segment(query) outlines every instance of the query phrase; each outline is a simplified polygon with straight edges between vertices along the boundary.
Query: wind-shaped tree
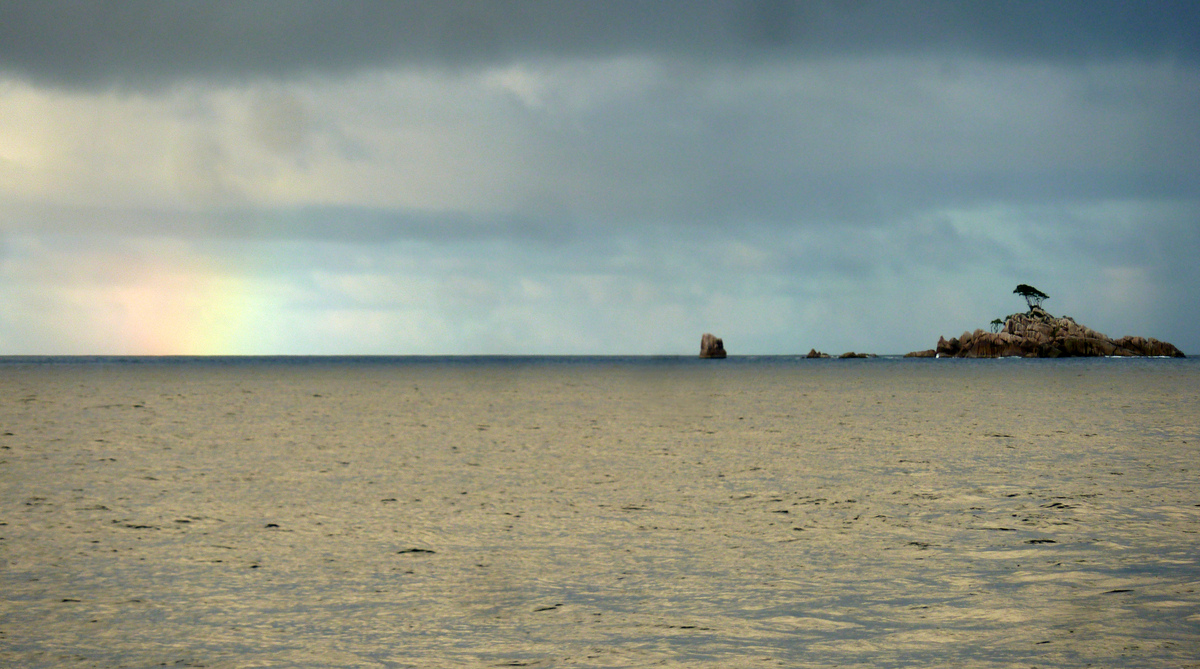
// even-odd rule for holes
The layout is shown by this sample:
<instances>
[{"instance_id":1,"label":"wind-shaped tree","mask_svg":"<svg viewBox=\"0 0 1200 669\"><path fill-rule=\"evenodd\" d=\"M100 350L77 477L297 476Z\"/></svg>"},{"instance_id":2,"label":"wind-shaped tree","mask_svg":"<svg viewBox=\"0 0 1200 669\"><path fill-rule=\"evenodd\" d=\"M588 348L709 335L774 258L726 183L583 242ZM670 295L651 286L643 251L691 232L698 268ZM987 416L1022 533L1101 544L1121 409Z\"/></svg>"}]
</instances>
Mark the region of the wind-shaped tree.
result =
<instances>
[{"instance_id":1,"label":"wind-shaped tree","mask_svg":"<svg viewBox=\"0 0 1200 669\"><path fill-rule=\"evenodd\" d=\"M1049 296L1034 287L1026 284L1019 284L1013 292L1023 297L1026 301L1028 307L1031 311L1035 307L1041 307L1041 303Z\"/></svg>"}]
</instances>

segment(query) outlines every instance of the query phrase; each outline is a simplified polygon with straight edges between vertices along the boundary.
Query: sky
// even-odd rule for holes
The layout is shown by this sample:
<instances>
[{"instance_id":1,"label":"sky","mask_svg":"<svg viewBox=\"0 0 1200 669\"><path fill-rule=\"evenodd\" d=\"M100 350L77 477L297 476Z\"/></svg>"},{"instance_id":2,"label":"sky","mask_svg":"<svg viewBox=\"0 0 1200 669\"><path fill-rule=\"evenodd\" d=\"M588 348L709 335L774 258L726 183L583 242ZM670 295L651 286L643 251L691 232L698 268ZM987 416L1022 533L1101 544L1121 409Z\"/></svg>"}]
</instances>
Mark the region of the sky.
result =
<instances>
[{"instance_id":1,"label":"sky","mask_svg":"<svg viewBox=\"0 0 1200 669\"><path fill-rule=\"evenodd\" d=\"M5 0L0 3L0 355L695 354L705 331L722 337L731 355L914 351L1026 308L1014 286L1029 283L1050 296L1043 306L1111 336L1153 336L1200 355L1200 2L765 0L260 1L216 2Z\"/></svg>"}]
</instances>

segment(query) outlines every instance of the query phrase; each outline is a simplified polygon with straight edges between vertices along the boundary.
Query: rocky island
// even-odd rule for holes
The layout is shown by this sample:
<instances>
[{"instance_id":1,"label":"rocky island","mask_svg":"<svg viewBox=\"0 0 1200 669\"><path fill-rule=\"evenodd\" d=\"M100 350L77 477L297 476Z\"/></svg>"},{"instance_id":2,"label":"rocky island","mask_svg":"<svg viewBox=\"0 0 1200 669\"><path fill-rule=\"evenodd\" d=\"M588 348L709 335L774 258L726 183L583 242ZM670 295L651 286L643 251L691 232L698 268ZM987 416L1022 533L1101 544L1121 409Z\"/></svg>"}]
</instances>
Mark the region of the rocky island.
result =
<instances>
[{"instance_id":1,"label":"rocky island","mask_svg":"<svg viewBox=\"0 0 1200 669\"><path fill-rule=\"evenodd\" d=\"M1069 316L1055 317L1041 307L1041 303L1047 296L1031 286L1020 284L1014 292L1026 298L1030 311L1010 315L1003 321L995 319L991 333L978 328L973 332L965 332L957 338L940 338L935 349L910 353L905 357L948 357L971 358L1020 357L1035 358L1133 356L1186 357L1179 349L1170 343L1138 336L1130 336L1114 339L1076 322Z\"/></svg>"}]
</instances>

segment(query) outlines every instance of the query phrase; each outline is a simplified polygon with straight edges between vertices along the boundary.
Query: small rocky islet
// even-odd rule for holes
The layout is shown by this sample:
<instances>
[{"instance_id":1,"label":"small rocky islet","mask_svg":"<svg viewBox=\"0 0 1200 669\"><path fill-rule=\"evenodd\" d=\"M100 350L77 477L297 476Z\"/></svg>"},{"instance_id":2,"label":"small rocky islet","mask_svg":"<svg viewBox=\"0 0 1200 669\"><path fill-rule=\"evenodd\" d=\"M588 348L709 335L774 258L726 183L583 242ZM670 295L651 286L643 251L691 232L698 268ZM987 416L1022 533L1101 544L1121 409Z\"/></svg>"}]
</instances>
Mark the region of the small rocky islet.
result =
<instances>
[{"instance_id":1,"label":"small rocky islet","mask_svg":"<svg viewBox=\"0 0 1200 669\"><path fill-rule=\"evenodd\" d=\"M722 359L727 357L727 353L724 348L722 339L709 333L703 333L701 340L700 358L707 359Z\"/></svg>"},{"instance_id":2,"label":"small rocky islet","mask_svg":"<svg viewBox=\"0 0 1200 669\"><path fill-rule=\"evenodd\" d=\"M1009 315L1003 322L999 319L994 320L991 332L979 329L948 340L944 337L939 338L936 348L908 353L905 357L939 357L978 358L1017 357L1034 358L1087 357L1163 357L1182 358L1187 356L1172 344L1155 339L1138 336L1127 336L1115 339L1080 324L1069 316L1055 317L1040 306L1047 296L1032 286L1020 284L1013 292L1025 298L1029 308L1028 312Z\"/></svg>"}]
</instances>

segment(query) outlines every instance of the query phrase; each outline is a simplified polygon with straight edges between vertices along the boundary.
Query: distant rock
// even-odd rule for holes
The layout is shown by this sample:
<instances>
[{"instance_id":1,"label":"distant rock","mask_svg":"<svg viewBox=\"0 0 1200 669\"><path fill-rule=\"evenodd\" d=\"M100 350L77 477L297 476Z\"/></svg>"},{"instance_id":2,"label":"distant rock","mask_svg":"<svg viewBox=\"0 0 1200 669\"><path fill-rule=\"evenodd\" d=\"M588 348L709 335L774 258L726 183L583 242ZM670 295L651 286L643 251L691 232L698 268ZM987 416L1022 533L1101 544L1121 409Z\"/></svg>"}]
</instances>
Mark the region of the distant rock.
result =
<instances>
[{"instance_id":1,"label":"distant rock","mask_svg":"<svg viewBox=\"0 0 1200 669\"><path fill-rule=\"evenodd\" d=\"M940 337L935 352L936 357L984 358L1009 357L1047 358L1068 357L1137 356L1186 357L1174 345L1151 338L1126 336L1115 340L1085 326L1079 325L1070 317L1055 317L1035 305L1029 312L1010 315L998 332L986 332L980 329L949 339ZM928 357L928 351L910 353L905 357Z\"/></svg>"},{"instance_id":2,"label":"distant rock","mask_svg":"<svg viewBox=\"0 0 1200 669\"><path fill-rule=\"evenodd\" d=\"M851 351L842 354L836 357L840 359L867 358L871 358L878 357L874 354L858 353ZM835 356L813 349L811 349L805 356L806 358L813 359L827 359Z\"/></svg>"},{"instance_id":3,"label":"distant rock","mask_svg":"<svg viewBox=\"0 0 1200 669\"><path fill-rule=\"evenodd\" d=\"M701 342L700 358L727 358L727 353L723 346L723 340L709 333L704 333Z\"/></svg>"},{"instance_id":4,"label":"distant rock","mask_svg":"<svg viewBox=\"0 0 1200 669\"><path fill-rule=\"evenodd\" d=\"M904 357L921 358L933 358L937 357L937 353L936 349L928 349L926 350L910 352L904 355Z\"/></svg>"}]
</instances>

